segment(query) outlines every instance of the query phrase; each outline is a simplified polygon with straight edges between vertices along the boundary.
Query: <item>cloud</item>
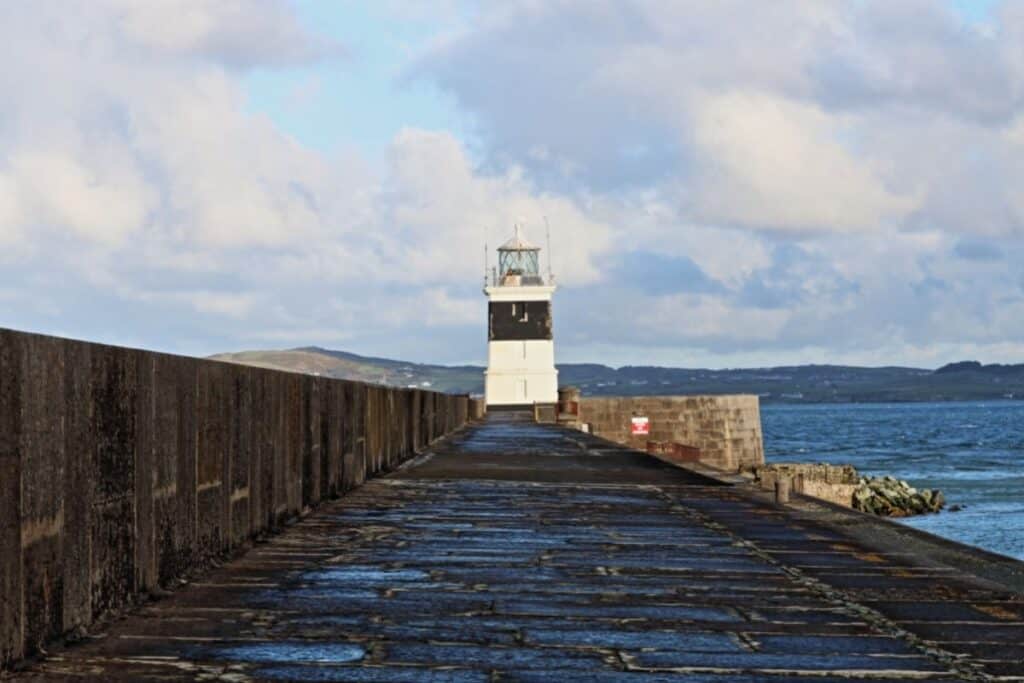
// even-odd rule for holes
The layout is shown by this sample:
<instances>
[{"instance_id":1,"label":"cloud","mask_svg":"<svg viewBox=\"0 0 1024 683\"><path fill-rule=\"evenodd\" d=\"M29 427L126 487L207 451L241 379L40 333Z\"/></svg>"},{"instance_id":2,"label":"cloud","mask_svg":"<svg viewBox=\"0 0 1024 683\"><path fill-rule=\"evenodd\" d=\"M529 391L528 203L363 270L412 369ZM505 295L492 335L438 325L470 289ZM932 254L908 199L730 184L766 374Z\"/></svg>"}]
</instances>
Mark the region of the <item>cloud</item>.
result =
<instances>
[{"instance_id":1,"label":"cloud","mask_svg":"<svg viewBox=\"0 0 1024 683\"><path fill-rule=\"evenodd\" d=\"M120 33L128 44L151 56L163 54L173 57L187 55L235 67L250 67L260 65L291 65L344 54L342 47L334 41L303 27L287 0L222 0L216 3L205 0L153 0L141 3L130 0L101 0L81 4L108 21L101 24Z\"/></svg>"},{"instance_id":2,"label":"cloud","mask_svg":"<svg viewBox=\"0 0 1024 683\"><path fill-rule=\"evenodd\" d=\"M523 224L524 233L539 245L545 237L545 216L551 228L553 268L558 275L580 285L599 279L594 260L610 246L611 228L587 214L575 201L536 189L514 165L502 174L478 174L462 143L448 133L407 129L399 133L392 145L388 177L378 205L383 234L388 236L382 252L395 256L414 278L429 276L467 281L482 274L483 258L479 248L488 239L492 250L509 236L515 223ZM406 273L394 272L396 278L407 279Z\"/></svg>"},{"instance_id":3,"label":"cloud","mask_svg":"<svg viewBox=\"0 0 1024 683\"><path fill-rule=\"evenodd\" d=\"M859 286L836 269L832 260L818 249L805 248L794 244L784 243L773 246L771 264L753 271L736 290L736 302L741 305L767 309L797 309L812 303L815 309L820 310L824 306L848 305L860 292Z\"/></svg>"},{"instance_id":4,"label":"cloud","mask_svg":"<svg viewBox=\"0 0 1024 683\"><path fill-rule=\"evenodd\" d=\"M1001 8L999 28L992 33L963 20L946 4L921 0L906 2L750 2L731 0L715 3L653 2L602 3L569 0L540 4L522 0L485 12L470 28L437 44L410 68L410 75L435 82L475 115L493 163L518 163L535 177L569 188L603 192L660 191L679 212L681 220L781 231L864 231L937 226L950 231L1019 229L1021 210L1015 180L1024 180L1024 170L1007 150L1022 103L1024 58L1013 37L1024 33L1024 12ZM986 220L970 222L952 206L954 196L968 196L970 210L985 204ZM966 166L988 167L987 173L966 177L959 171ZM518 83L512 100L505 83Z\"/></svg>"},{"instance_id":5,"label":"cloud","mask_svg":"<svg viewBox=\"0 0 1024 683\"><path fill-rule=\"evenodd\" d=\"M133 160L122 155L119 150L92 150L91 158L83 159L58 151L34 153L27 150L12 156L9 161L10 175L7 182L16 186L27 215L34 216L39 226L59 226L87 240L116 243L121 241L131 232L144 224L156 198L153 190L132 170Z\"/></svg>"},{"instance_id":6,"label":"cloud","mask_svg":"<svg viewBox=\"0 0 1024 683\"><path fill-rule=\"evenodd\" d=\"M862 3L847 3L833 41L805 65L811 76L814 97L830 108L853 111L890 106L909 107L984 125L998 125L1013 117L1024 93L1020 85L1020 69L1009 56L1016 18L1002 22L1003 32L993 34L984 27L964 21L949 4L922 0L905 0L901 2L871 1Z\"/></svg>"},{"instance_id":7,"label":"cloud","mask_svg":"<svg viewBox=\"0 0 1024 683\"><path fill-rule=\"evenodd\" d=\"M723 285L713 280L691 259L685 256L671 257L655 251L637 250L618 255L619 261L610 275L612 281L634 287L647 295L660 296L686 292L691 293L719 293L725 291Z\"/></svg>"},{"instance_id":8,"label":"cloud","mask_svg":"<svg viewBox=\"0 0 1024 683\"><path fill-rule=\"evenodd\" d=\"M273 64L294 57L318 40L291 23L275 19L287 6L274 1L255 5L194 1L182 6L175 3L69 3L65 11L43 5L32 11L0 10L3 38L21 57L0 66L0 87L12 93L0 130L5 163L0 164L0 184L17 189L23 231L68 231L87 242L117 244L143 233L172 240L219 244L279 243L318 224L316 212L309 207L302 189L314 184L321 193L328 178L316 160L264 120L244 112L245 93L225 66L234 66L244 51L248 65ZM257 18L244 19L247 7Z\"/></svg>"},{"instance_id":9,"label":"cloud","mask_svg":"<svg viewBox=\"0 0 1024 683\"><path fill-rule=\"evenodd\" d=\"M912 196L901 196L890 191L869 160L860 159L840 142L844 124L815 107L764 95L732 93L703 98L695 107L693 137L701 158L691 176L697 187L693 190L694 218L709 223L730 223L749 227L823 231L876 230L910 212L918 201Z\"/></svg>"}]
</instances>

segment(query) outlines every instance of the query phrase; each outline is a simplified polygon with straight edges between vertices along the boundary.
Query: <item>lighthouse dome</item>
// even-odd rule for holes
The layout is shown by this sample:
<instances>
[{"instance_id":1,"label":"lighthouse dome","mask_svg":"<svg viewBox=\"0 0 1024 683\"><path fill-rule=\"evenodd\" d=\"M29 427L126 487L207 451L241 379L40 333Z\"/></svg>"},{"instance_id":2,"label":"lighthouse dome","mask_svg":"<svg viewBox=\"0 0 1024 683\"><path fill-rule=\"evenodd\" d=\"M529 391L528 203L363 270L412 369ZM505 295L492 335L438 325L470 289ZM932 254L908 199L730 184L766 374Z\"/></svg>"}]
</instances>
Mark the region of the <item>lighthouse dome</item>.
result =
<instances>
[{"instance_id":1,"label":"lighthouse dome","mask_svg":"<svg viewBox=\"0 0 1024 683\"><path fill-rule=\"evenodd\" d=\"M498 248L501 251L539 251L540 247L533 245L522 238L517 232L514 236Z\"/></svg>"}]
</instances>

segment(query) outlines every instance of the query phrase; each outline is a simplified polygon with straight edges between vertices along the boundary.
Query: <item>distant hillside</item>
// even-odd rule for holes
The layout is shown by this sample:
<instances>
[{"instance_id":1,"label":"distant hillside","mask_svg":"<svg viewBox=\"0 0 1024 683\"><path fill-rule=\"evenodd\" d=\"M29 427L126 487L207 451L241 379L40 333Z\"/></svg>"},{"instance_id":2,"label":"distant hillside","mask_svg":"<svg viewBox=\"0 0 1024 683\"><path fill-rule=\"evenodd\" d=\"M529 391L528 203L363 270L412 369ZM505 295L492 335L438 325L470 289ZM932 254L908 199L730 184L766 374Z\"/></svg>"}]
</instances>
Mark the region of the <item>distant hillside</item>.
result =
<instances>
[{"instance_id":1,"label":"distant hillside","mask_svg":"<svg viewBox=\"0 0 1024 683\"><path fill-rule=\"evenodd\" d=\"M751 393L760 395L767 403L928 401L1024 399L1024 365L983 365L975 361L964 361L933 370L903 367L870 368L826 365L717 370L635 366L616 368L598 364L563 364L558 366L560 383L579 386L587 396ZM456 393L483 393L483 366L451 366L420 364L390 359L368 357L314 347L278 351L250 351L222 354L212 357L218 360L395 386L414 386Z\"/></svg>"},{"instance_id":2,"label":"distant hillside","mask_svg":"<svg viewBox=\"0 0 1024 683\"><path fill-rule=\"evenodd\" d=\"M387 359L361 356L341 351L329 350L315 347L276 351L248 351L218 354L211 359L264 367L394 386L408 387L413 386L455 393L483 393L483 368L474 366L447 366L419 364Z\"/></svg>"}]
</instances>

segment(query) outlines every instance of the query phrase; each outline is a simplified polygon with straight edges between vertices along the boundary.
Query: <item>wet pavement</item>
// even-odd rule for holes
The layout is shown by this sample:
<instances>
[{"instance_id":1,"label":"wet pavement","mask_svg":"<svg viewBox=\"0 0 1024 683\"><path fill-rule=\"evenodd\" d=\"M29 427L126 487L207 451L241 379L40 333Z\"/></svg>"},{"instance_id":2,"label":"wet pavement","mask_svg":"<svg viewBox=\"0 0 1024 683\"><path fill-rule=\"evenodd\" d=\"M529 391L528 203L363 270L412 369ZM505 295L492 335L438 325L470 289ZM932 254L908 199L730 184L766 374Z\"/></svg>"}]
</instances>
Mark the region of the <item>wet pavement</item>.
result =
<instances>
[{"instance_id":1,"label":"wet pavement","mask_svg":"<svg viewBox=\"0 0 1024 683\"><path fill-rule=\"evenodd\" d=\"M1024 680L1024 597L953 568L920 562L914 551L878 547L844 532L841 525L775 506L741 487L727 486L581 433L523 422L498 414L442 443L404 470L368 483L209 575L109 626L89 642L56 651L22 675L28 680L73 680L556 681L791 681Z\"/></svg>"}]
</instances>

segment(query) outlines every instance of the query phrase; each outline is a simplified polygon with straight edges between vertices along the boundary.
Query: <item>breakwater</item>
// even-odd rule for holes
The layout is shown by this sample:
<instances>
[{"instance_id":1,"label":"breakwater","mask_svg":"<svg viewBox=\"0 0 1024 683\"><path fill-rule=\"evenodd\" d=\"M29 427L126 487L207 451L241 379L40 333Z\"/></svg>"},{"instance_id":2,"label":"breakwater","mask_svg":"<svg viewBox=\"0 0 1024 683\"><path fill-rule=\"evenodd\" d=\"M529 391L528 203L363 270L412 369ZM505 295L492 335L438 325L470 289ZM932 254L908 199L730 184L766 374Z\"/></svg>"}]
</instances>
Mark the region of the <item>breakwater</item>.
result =
<instances>
[{"instance_id":1,"label":"breakwater","mask_svg":"<svg viewBox=\"0 0 1024 683\"><path fill-rule=\"evenodd\" d=\"M139 598L244 547L252 538L276 530L303 511L360 485L369 477L394 468L434 440L457 429L482 408L467 397L416 390L390 388L49 337L0 329L0 667L37 651L49 638L82 632L92 623L135 604Z\"/></svg>"},{"instance_id":2,"label":"breakwater","mask_svg":"<svg viewBox=\"0 0 1024 683\"><path fill-rule=\"evenodd\" d=\"M165 681L169 679L260 680L517 681L937 681L1019 680L1024 673L1017 644L1024 641L1024 600L1008 588L1021 585L1021 564L933 538L874 517L805 501L782 507L747 483L734 484L682 469L588 434L494 411L482 421L427 450L429 455L387 478L374 480L213 573L202 584L189 586L108 628L106 637L55 653L31 666L25 680L64 679L71 671L98 680Z\"/></svg>"}]
</instances>

